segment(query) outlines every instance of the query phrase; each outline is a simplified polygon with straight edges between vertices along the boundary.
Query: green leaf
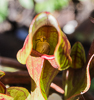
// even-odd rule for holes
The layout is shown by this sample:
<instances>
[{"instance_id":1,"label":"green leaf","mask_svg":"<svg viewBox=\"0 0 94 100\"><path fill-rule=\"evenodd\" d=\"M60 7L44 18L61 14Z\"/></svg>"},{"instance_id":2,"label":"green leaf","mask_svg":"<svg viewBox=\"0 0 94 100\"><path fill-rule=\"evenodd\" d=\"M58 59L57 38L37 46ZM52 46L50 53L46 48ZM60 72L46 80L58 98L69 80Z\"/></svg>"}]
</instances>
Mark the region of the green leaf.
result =
<instances>
[{"instance_id":1,"label":"green leaf","mask_svg":"<svg viewBox=\"0 0 94 100\"><path fill-rule=\"evenodd\" d=\"M70 67L70 65L72 61L70 56L70 52L71 48L70 44L65 34L61 31L60 30L59 41L55 50L55 54L53 55L55 55L55 59L59 66L60 66L59 70L64 70Z\"/></svg>"},{"instance_id":2,"label":"green leaf","mask_svg":"<svg viewBox=\"0 0 94 100\"><path fill-rule=\"evenodd\" d=\"M55 10L59 10L64 7L68 5L69 0L57 0L59 1L55 0L45 0L45 1L38 3L36 3L35 7L35 11L38 13L43 11L47 11L52 12Z\"/></svg>"},{"instance_id":3,"label":"green leaf","mask_svg":"<svg viewBox=\"0 0 94 100\"><path fill-rule=\"evenodd\" d=\"M92 43L93 44L91 44L87 58L87 62L88 62L94 53L94 39ZM91 79L94 78L94 56L92 60L91 59L90 68L90 73Z\"/></svg>"},{"instance_id":4,"label":"green leaf","mask_svg":"<svg viewBox=\"0 0 94 100\"><path fill-rule=\"evenodd\" d=\"M70 98L75 98L77 96L81 94L83 94L89 90L91 82L90 77L89 69L90 65L89 67L91 61L93 57L94 56L92 56L89 61L87 65L88 66L81 67L83 68L76 69L70 68L64 71L63 72L63 88L65 92L64 96L64 100L68 99L69 100L74 100L76 99L72 99Z\"/></svg>"},{"instance_id":5,"label":"green leaf","mask_svg":"<svg viewBox=\"0 0 94 100\"><path fill-rule=\"evenodd\" d=\"M38 97L38 100L47 100L48 93L49 91L50 85L53 79L57 74L59 71L57 69L53 68L51 64L46 60L40 57L37 57L29 56L27 60L27 63L26 63L28 71L32 79L31 84L32 84L31 87L31 99L33 100L37 100ZM35 62L37 63L34 63Z\"/></svg>"},{"instance_id":6,"label":"green leaf","mask_svg":"<svg viewBox=\"0 0 94 100\"><path fill-rule=\"evenodd\" d=\"M40 3L36 3L35 8L35 12L39 13L40 12L45 11L49 11L50 12L54 11L54 6L52 2L48 2L52 0L47 0L45 1ZM48 5L49 5L49 6L48 7Z\"/></svg>"},{"instance_id":7,"label":"green leaf","mask_svg":"<svg viewBox=\"0 0 94 100\"><path fill-rule=\"evenodd\" d=\"M76 69L84 67L84 66L86 62L85 52L83 47L81 43L80 42L76 42L73 46L71 50L71 53L72 63L71 67Z\"/></svg>"},{"instance_id":8,"label":"green leaf","mask_svg":"<svg viewBox=\"0 0 94 100\"><path fill-rule=\"evenodd\" d=\"M90 87L90 76L89 69L90 65L89 67L92 58L90 59L87 65L86 67L86 65L85 52L83 46L82 47L81 43L77 42L73 45L71 53L72 60L72 63L71 68L67 69L68 70L63 71L63 89L65 90L64 99L64 100L69 99L76 100L72 98L74 98L79 95L85 93Z\"/></svg>"},{"instance_id":9,"label":"green leaf","mask_svg":"<svg viewBox=\"0 0 94 100\"><path fill-rule=\"evenodd\" d=\"M90 77L89 79L87 78L89 75L88 76L85 68L78 69L74 69L70 68L66 70L63 72L63 88L65 92L64 96L64 100L69 99L76 96L81 94L81 92L82 94L84 90L86 91L85 92L90 88ZM86 88L88 89L86 90L85 90Z\"/></svg>"},{"instance_id":10,"label":"green leaf","mask_svg":"<svg viewBox=\"0 0 94 100\"><path fill-rule=\"evenodd\" d=\"M0 0L0 22L3 22L5 19L8 13L8 1L6 0Z\"/></svg>"},{"instance_id":11,"label":"green leaf","mask_svg":"<svg viewBox=\"0 0 94 100\"><path fill-rule=\"evenodd\" d=\"M25 99L30 100L32 100L30 98L30 94L27 89L26 89L22 87L9 87L11 88L7 88L6 94L14 98L13 100L27 100Z\"/></svg>"},{"instance_id":12,"label":"green leaf","mask_svg":"<svg viewBox=\"0 0 94 100\"><path fill-rule=\"evenodd\" d=\"M0 70L0 78L4 76L6 74L4 72Z\"/></svg>"},{"instance_id":13,"label":"green leaf","mask_svg":"<svg viewBox=\"0 0 94 100\"><path fill-rule=\"evenodd\" d=\"M15 100L13 98L7 95L0 93L0 100Z\"/></svg>"},{"instance_id":14,"label":"green leaf","mask_svg":"<svg viewBox=\"0 0 94 100\"><path fill-rule=\"evenodd\" d=\"M29 9L33 8L34 5L33 0L19 0L20 4L25 8Z\"/></svg>"},{"instance_id":15,"label":"green leaf","mask_svg":"<svg viewBox=\"0 0 94 100\"><path fill-rule=\"evenodd\" d=\"M5 93L6 92L6 88L4 84L1 82L0 83L0 93Z\"/></svg>"}]
</instances>

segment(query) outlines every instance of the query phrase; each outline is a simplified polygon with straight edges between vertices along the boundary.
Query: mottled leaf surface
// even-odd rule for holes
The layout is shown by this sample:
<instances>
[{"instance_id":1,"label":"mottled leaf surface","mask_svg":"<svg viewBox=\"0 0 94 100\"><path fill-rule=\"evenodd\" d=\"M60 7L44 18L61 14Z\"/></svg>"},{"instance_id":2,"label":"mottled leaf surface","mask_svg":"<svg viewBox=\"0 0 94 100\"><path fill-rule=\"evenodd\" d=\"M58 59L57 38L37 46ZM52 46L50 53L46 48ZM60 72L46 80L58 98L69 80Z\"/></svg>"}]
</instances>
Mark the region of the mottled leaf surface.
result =
<instances>
[{"instance_id":1,"label":"mottled leaf surface","mask_svg":"<svg viewBox=\"0 0 94 100\"><path fill-rule=\"evenodd\" d=\"M65 34L61 31L59 33L59 41L56 48L54 55L55 55L55 59L59 66L60 66L59 69L59 70L63 70L67 69L70 65L72 60L71 61L70 53L71 47L69 42Z\"/></svg>"},{"instance_id":2,"label":"mottled leaf surface","mask_svg":"<svg viewBox=\"0 0 94 100\"><path fill-rule=\"evenodd\" d=\"M10 87L10 88L7 88L7 92L6 93L8 95L14 98L13 100L26 100L27 99L27 100L32 100L29 98L30 94L27 89L23 88L23 87ZM28 98L28 99L27 98ZM1 100L1 99L0 100Z\"/></svg>"},{"instance_id":3,"label":"mottled leaf surface","mask_svg":"<svg viewBox=\"0 0 94 100\"><path fill-rule=\"evenodd\" d=\"M71 53L72 63L71 67L76 69L81 68L85 65L86 61L85 52L83 47L81 43L80 42L76 42L73 46L71 50Z\"/></svg>"},{"instance_id":4,"label":"mottled leaf surface","mask_svg":"<svg viewBox=\"0 0 94 100\"><path fill-rule=\"evenodd\" d=\"M70 98L77 96L77 95L82 94L86 92L87 92L90 87L91 82L90 77L89 69L90 61L91 61L90 59L86 67L85 66L79 69L76 69L70 68L64 71L63 72L63 89L65 90L64 99L65 100L70 100Z\"/></svg>"},{"instance_id":5,"label":"mottled leaf surface","mask_svg":"<svg viewBox=\"0 0 94 100\"><path fill-rule=\"evenodd\" d=\"M63 89L65 90L64 99L65 100L70 100L72 98L72 100L74 100L73 98L75 98L75 96L79 95L86 92L90 87L90 78L89 67L91 60L90 60L86 66L85 61L85 52L82 45L80 44L82 43L76 42L73 46L72 48L71 55L73 61L72 62L72 69L71 67L68 69L64 71L63 72Z\"/></svg>"},{"instance_id":6,"label":"mottled leaf surface","mask_svg":"<svg viewBox=\"0 0 94 100\"><path fill-rule=\"evenodd\" d=\"M7 95L3 94L0 93L0 100L15 100L13 98Z\"/></svg>"},{"instance_id":7,"label":"mottled leaf surface","mask_svg":"<svg viewBox=\"0 0 94 100\"><path fill-rule=\"evenodd\" d=\"M65 90L64 99L65 100L70 100L70 98L71 98L85 92L89 89L90 85L90 80L89 73L86 71L89 71L88 67L86 70L85 67L84 67L80 69L76 69L70 68L68 69L63 72L63 89Z\"/></svg>"},{"instance_id":8,"label":"mottled leaf surface","mask_svg":"<svg viewBox=\"0 0 94 100\"><path fill-rule=\"evenodd\" d=\"M47 100L47 96L49 91L50 85L53 79L57 74L59 71L53 67L51 65L47 60L41 57L35 57L29 56L27 60L27 63L26 63L28 71L32 79L31 84L32 82L31 91L31 99L36 100L38 97L38 100Z\"/></svg>"},{"instance_id":9,"label":"mottled leaf surface","mask_svg":"<svg viewBox=\"0 0 94 100\"><path fill-rule=\"evenodd\" d=\"M31 37L29 37L29 34L26 38L22 49L19 50L17 54L17 59L20 63L25 64L26 64L26 62L27 58L30 53L32 48L32 44Z\"/></svg>"},{"instance_id":10,"label":"mottled leaf surface","mask_svg":"<svg viewBox=\"0 0 94 100\"><path fill-rule=\"evenodd\" d=\"M44 91L47 95L48 96L50 85L54 78L57 74L57 73L60 71L52 66L51 65L46 59L44 65L44 66L42 70L40 81L41 85L42 93L44 96Z\"/></svg>"}]
</instances>

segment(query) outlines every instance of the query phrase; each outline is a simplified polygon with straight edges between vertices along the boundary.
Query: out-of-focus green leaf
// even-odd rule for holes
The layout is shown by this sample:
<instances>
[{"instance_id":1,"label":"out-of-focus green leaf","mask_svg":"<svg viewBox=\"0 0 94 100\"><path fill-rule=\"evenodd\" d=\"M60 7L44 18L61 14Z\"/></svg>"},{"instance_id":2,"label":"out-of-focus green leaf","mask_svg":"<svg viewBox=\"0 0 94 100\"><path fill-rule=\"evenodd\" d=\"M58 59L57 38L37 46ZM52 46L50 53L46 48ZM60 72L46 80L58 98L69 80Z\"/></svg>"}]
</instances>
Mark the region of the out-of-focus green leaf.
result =
<instances>
[{"instance_id":1,"label":"out-of-focus green leaf","mask_svg":"<svg viewBox=\"0 0 94 100\"><path fill-rule=\"evenodd\" d=\"M20 4L25 8L29 9L33 8L34 5L33 0L19 0Z\"/></svg>"},{"instance_id":2,"label":"out-of-focus green leaf","mask_svg":"<svg viewBox=\"0 0 94 100\"><path fill-rule=\"evenodd\" d=\"M0 78L4 76L6 74L4 72L0 70Z\"/></svg>"},{"instance_id":3,"label":"out-of-focus green leaf","mask_svg":"<svg viewBox=\"0 0 94 100\"><path fill-rule=\"evenodd\" d=\"M15 100L13 98L7 95L0 93L0 100Z\"/></svg>"},{"instance_id":4,"label":"out-of-focus green leaf","mask_svg":"<svg viewBox=\"0 0 94 100\"><path fill-rule=\"evenodd\" d=\"M8 13L8 1L6 0L0 0L0 22L3 22L5 19Z\"/></svg>"},{"instance_id":5,"label":"out-of-focus green leaf","mask_svg":"<svg viewBox=\"0 0 94 100\"><path fill-rule=\"evenodd\" d=\"M88 62L90 58L94 53L94 39L89 50L89 52L87 58L87 62ZM90 74L91 78L94 78L94 56L90 64Z\"/></svg>"},{"instance_id":6,"label":"out-of-focus green leaf","mask_svg":"<svg viewBox=\"0 0 94 100\"><path fill-rule=\"evenodd\" d=\"M1 82L0 83L0 93L5 93L6 92L6 88L4 84Z\"/></svg>"},{"instance_id":7,"label":"out-of-focus green leaf","mask_svg":"<svg viewBox=\"0 0 94 100\"><path fill-rule=\"evenodd\" d=\"M9 66L1 65L1 70L5 72L15 72L19 71L19 69L10 67Z\"/></svg>"},{"instance_id":8,"label":"out-of-focus green leaf","mask_svg":"<svg viewBox=\"0 0 94 100\"><path fill-rule=\"evenodd\" d=\"M73 46L71 50L72 63L71 67L76 69L84 67L84 66L86 62L85 51L81 43L80 42L76 42Z\"/></svg>"},{"instance_id":9,"label":"out-of-focus green leaf","mask_svg":"<svg viewBox=\"0 0 94 100\"><path fill-rule=\"evenodd\" d=\"M30 98L30 94L27 89L26 89L22 87L9 87L11 88L7 88L6 94L14 98L13 100L27 100L25 99L30 100L32 100Z\"/></svg>"},{"instance_id":10,"label":"out-of-focus green leaf","mask_svg":"<svg viewBox=\"0 0 94 100\"><path fill-rule=\"evenodd\" d=\"M67 6L68 5L68 1L70 0L45 0L45 1L40 3L36 3L35 7L35 11L38 13L43 11L47 11L52 12L55 10L59 10L63 7Z\"/></svg>"}]
</instances>

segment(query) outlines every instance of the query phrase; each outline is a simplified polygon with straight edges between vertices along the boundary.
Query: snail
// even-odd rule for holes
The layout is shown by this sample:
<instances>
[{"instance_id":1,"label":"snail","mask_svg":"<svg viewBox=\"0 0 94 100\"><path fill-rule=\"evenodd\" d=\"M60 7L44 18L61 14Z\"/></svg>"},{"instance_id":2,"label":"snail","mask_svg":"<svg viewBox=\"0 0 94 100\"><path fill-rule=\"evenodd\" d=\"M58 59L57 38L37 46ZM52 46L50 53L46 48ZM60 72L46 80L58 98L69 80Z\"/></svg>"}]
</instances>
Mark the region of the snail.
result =
<instances>
[{"instance_id":1,"label":"snail","mask_svg":"<svg viewBox=\"0 0 94 100\"><path fill-rule=\"evenodd\" d=\"M38 36L35 41L36 41L36 45L35 50L43 54L49 54L50 48L50 46L48 42L47 41L46 37L44 36Z\"/></svg>"}]
</instances>

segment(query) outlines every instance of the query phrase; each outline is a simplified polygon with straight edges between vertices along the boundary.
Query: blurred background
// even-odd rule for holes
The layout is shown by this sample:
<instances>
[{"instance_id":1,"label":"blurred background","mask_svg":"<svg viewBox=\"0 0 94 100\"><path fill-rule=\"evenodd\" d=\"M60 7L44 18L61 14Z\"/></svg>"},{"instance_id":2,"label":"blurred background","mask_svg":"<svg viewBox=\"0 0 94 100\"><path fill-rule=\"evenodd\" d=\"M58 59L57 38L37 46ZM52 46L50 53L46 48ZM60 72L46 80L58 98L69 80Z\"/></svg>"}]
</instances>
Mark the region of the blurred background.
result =
<instances>
[{"instance_id":1,"label":"blurred background","mask_svg":"<svg viewBox=\"0 0 94 100\"><path fill-rule=\"evenodd\" d=\"M94 25L91 21L90 17L93 17L94 15L94 0L55 0L0 0L0 55L3 56L7 57L16 58L16 54L18 50L22 47L23 42L28 33L29 26L31 22L35 15L43 11L48 11L52 13L59 23L62 30L67 36L72 45L75 43L73 42L79 41L82 43L86 51L86 55L88 52L88 48L89 50L90 45L94 38Z\"/></svg>"},{"instance_id":2,"label":"blurred background","mask_svg":"<svg viewBox=\"0 0 94 100\"><path fill-rule=\"evenodd\" d=\"M71 44L71 46L77 41L81 42L83 45L85 49L86 55L87 56L90 45L92 42L94 38L94 23L93 19L94 15L94 0L0 0L0 56L2 57L6 57L11 58L16 60L16 56L17 52L22 46L25 39L28 33L29 26L31 22L35 15L43 11L47 11L51 12L54 17L56 18L59 23L62 30L67 36ZM91 85L90 92L94 93L94 80L92 80L93 84Z\"/></svg>"}]
</instances>

